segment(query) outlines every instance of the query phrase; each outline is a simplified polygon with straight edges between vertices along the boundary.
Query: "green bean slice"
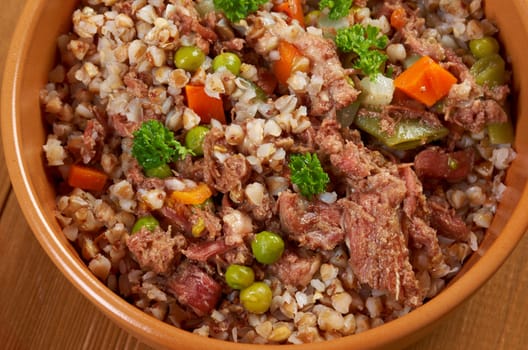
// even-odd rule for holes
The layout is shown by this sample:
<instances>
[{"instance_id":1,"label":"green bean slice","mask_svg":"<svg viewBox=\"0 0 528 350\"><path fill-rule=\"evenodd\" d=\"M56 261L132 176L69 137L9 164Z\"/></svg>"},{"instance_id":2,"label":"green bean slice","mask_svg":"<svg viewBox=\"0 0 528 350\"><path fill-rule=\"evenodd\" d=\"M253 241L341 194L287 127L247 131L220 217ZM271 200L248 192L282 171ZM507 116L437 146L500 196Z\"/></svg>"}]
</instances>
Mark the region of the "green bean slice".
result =
<instances>
[{"instance_id":1,"label":"green bean slice","mask_svg":"<svg viewBox=\"0 0 528 350\"><path fill-rule=\"evenodd\" d=\"M356 101L336 112L336 117L341 126L345 127L349 127L353 124L361 103L358 99Z\"/></svg>"},{"instance_id":2,"label":"green bean slice","mask_svg":"<svg viewBox=\"0 0 528 350\"><path fill-rule=\"evenodd\" d=\"M505 63L501 56L497 54L492 54L492 55L481 58L476 61L470 69L470 71L473 75L477 84L482 85L487 85L491 87L504 84L506 80Z\"/></svg>"},{"instance_id":3,"label":"green bean slice","mask_svg":"<svg viewBox=\"0 0 528 350\"><path fill-rule=\"evenodd\" d=\"M493 144L512 144L514 139L514 134L513 125L509 119L507 122L499 123L490 123L487 125L487 129L490 141Z\"/></svg>"},{"instance_id":4,"label":"green bean slice","mask_svg":"<svg viewBox=\"0 0 528 350\"><path fill-rule=\"evenodd\" d=\"M394 127L394 133L390 136L380 128L380 119L376 117L362 116L357 115L355 121L355 125L361 130L373 136L385 145L398 150L407 150L412 149L447 136L449 130L444 127L434 127L426 124L417 119L407 119L397 122Z\"/></svg>"}]
</instances>

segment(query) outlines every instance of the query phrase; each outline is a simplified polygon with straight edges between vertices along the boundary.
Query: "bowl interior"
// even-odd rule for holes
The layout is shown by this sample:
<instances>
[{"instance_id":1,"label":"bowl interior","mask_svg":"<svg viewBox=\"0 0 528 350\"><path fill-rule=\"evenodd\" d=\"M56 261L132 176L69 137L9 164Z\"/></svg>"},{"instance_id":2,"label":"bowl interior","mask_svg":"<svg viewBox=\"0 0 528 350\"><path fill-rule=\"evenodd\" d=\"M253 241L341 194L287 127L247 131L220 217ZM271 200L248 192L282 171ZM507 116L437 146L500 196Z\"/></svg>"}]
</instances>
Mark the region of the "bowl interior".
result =
<instances>
[{"instance_id":1,"label":"bowl interior","mask_svg":"<svg viewBox=\"0 0 528 350\"><path fill-rule=\"evenodd\" d=\"M44 249L69 280L87 297L116 322L150 344L171 348L203 349L212 344L216 347L225 349L250 348L243 345L210 340L182 331L151 318L126 302L109 290L93 276L62 233L54 217L55 193L45 173L42 151L46 133L40 118L39 91L47 80L47 74L55 61L56 36L68 30L72 11L76 4L76 0L30 0L17 27L8 60L2 94L2 135L7 163L14 189L26 218ZM363 348L404 346L418 338L440 318L470 295L495 272L511 251L526 229L528 218L519 208L528 205L528 194L525 190L528 173L528 138L517 137L515 145L518 155L508 173L507 179L508 189L485 241L477 253L473 255L457 278L445 291L428 303L404 317L358 336L350 336L324 345L330 349L341 349L359 346ZM524 61L526 53L525 44L528 40L528 2L520 0L507 1L487 0L485 4L488 17L496 21L501 31L500 35L511 60L514 72L514 87L516 124L517 132L528 130L528 66ZM320 348L313 344L294 348L299 349Z\"/></svg>"}]
</instances>

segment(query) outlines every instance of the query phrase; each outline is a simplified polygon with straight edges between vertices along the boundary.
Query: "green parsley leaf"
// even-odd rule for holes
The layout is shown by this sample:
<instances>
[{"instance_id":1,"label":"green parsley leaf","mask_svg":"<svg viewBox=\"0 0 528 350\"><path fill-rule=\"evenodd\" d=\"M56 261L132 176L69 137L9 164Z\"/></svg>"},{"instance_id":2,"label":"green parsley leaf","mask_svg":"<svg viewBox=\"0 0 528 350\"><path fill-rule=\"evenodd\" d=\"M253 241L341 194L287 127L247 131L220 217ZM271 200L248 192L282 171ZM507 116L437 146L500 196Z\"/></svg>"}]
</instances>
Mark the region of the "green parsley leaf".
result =
<instances>
[{"instance_id":1,"label":"green parsley leaf","mask_svg":"<svg viewBox=\"0 0 528 350\"><path fill-rule=\"evenodd\" d=\"M387 35L380 35L380 31L378 27L369 25L365 28L360 24L356 24L350 27L338 29L335 39L336 44L339 49L344 52L354 52L358 57L354 64L354 68L359 69L367 76L371 76L379 73L382 65L386 62L387 56L377 49L383 49L387 46L388 40Z\"/></svg>"},{"instance_id":2,"label":"green parsley leaf","mask_svg":"<svg viewBox=\"0 0 528 350\"><path fill-rule=\"evenodd\" d=\"M319 3L319 9L322 10L325 8L329 8L330 10L328 14L328 17L333 20L339 19L348 15L351 6L354 0L321 0Z\"/></svg>"},{"instance_id":3,"label":"green parsley leaf","mask_svg":"<svg viewBox=\"0 0 528 350\"><path fill-rule=\"evenodd\" d=\"M310 197L325 191L327 185L329 181L329 177L322 167L320 162L316 154L307 153L305 154L295 154L291 155L289 165L288 163L291 173L291 182L297 185L302 195L306 197Z\"/></svg>"},{"instance_id":4,"label":"green parsley leaf","mask_svg":"<svg viewBox=\"0 0 528 350\"><path fill-rule=\"evenodd\" d=\"M174 137L173 133L160 122L156 120L150 120L143 123L140 128L133 133L134 138L133 141L132 154L137 160L140 165L146 170L155 168L176 160L185 158L189 154L194 153L180 144Z\"/></svg>"},{"instance_id":5,"label":"green parsley leaf","mask_svg":"<svg viewBox=\"0 0 528 350\"><path fill-rule=\"evenodd\" d=\"M213 0L214 5L217 10L223 11L227 18L232 22L237 22L241 20L246 18L249 14L254 12L258 10L260 6L268 2L268 0Z\"/></svg>"}]
</instances>

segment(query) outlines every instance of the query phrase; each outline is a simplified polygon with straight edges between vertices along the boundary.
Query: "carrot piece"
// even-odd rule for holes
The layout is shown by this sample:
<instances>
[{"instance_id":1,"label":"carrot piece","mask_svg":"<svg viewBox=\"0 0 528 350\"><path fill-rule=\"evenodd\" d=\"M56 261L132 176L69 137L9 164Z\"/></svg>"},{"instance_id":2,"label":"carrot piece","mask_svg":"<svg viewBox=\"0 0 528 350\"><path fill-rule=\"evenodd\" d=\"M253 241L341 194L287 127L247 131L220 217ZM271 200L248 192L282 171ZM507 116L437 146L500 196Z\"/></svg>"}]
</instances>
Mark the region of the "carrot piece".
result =
<instances>
[{"instance_id":1,"label":"carrot piece","mask_svg":"<svg viewBox=\"0 0 528 350\"><path fill-rule=\"evenodd\" d=\"M222 99L213 98L206 94L204 85L185 85L185 91L188 107L200 116L202 123L206 124L210 123L211 119L215 119L225 124L226 122Z\"/></svg>"},{"instance_id":2,"label":"carrot piece","mask_svg":"<svg viewBox=\"0 0 528 350\"><path fill-rule=\"evenodd\" d=\"M283 84L286 84L288 79L294 71L296 63L303 57L300 51L292 44L286 41L280 40L278 46L278 51L280 56L279 60L275 61L273 67L273 71L278 81Z\"/></svg>"},{"instance_id":3,"label":"carrot piece","mask_svg":"<svg viewBox=\"0 0 528 350\"><path fill-rule=\"evenodd\" d=\"M107 181L108 177L105 173L95 169L83 166L77 165L71 165L68 176L67 183L72 187L77 187L86 190L101 191L104 187Z\"/></svg>"},{"instance_id":4,"label":"carrot piece","mask_svg":"<svg viewBox=\"0 0 528 350\"><path fill-rule=\"evenodd\" d=\"M204 183L200 183L195 187L189 190L185 191L175 191L171 193L170 198L173 201L183 204L197 205L202 203L212 196L212 192L208 185Z\"/></svg>"},{"instance_id":5,"label":"carrot piece","mask_svg":"<svg viewBox=\"0 0 528 350\"><path fill-rule=\"evenodd\" d=\"M396 8L391 14L390 19L390 23L392 27L398 30L403 28L407 22L407 19L405 9L401 7Z\"/></svg>"},{"instance_id":6,"label":"carrot piece","mask_svg":"<svg viewBox=\"0 0 528 350\"><path fill-rule=\"evenodd\" d=\"M395 87L405 93L409 96L421 102L430 107L449 93L451 86L457 82L458 79L428 56L423 56L394 80Z\"/></svg>"},{"instance_id":7,"label":"carrot piece","mask_svg":"<svg viewBox=\"0 0 528 350\"><path fill-rule=\"evenodd\" d=\"M305 27L304 16L302 5L300 0L288 0L279 4L275 4L273 11L286 13L292 20L297 20L302 27Z\"/></svg>"}]
</instances>

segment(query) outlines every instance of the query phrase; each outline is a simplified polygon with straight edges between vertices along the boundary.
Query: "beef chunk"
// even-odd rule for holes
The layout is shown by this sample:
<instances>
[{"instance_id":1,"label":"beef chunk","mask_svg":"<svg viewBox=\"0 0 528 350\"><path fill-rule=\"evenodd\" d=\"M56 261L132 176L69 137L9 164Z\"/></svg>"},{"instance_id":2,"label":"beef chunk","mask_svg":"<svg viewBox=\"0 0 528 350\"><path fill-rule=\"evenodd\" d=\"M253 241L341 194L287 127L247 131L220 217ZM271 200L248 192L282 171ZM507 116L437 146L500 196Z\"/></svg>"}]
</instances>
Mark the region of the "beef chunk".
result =
<instances>
[{"instance_id":1,"label":"beef chunk","mask_svg":"<svg viewBox=\"0 0 528 350\"><path fill-rule=\"evenodd\" d=\"M300 246L315 250L321 249L326 250L330 250L336 247L339 243L343 242L345 233L341 225L341 207L336 204L327 204L317 200L311 201L304 199L301 195L289 192L282 192L278 200L279 214L282 228L289 238L298 242Z\"/></svg>"},{"instance_id":2,"label":"beef chunk","mask_svg":"<svg viewBox=\"0 0 528 350\"><path fill-rule=\"evenodd\" d=\"M178 268L175 274L170 277L167 282L167 286L169 290L177 299L182 305L190 307L198 316L203 316L208 314L216 307L221 295L221 285L199 267L190 263L183 263Z\"/></svg>"}]
</instances>

